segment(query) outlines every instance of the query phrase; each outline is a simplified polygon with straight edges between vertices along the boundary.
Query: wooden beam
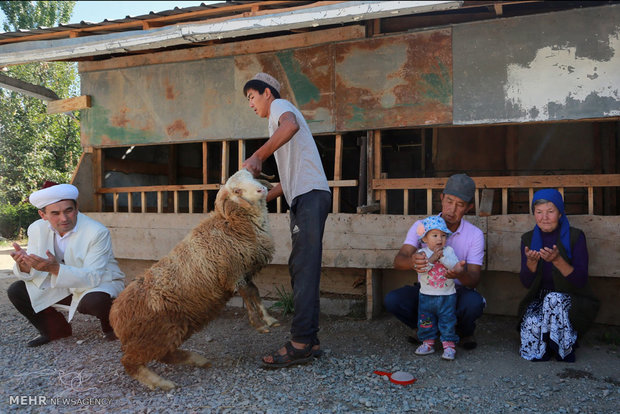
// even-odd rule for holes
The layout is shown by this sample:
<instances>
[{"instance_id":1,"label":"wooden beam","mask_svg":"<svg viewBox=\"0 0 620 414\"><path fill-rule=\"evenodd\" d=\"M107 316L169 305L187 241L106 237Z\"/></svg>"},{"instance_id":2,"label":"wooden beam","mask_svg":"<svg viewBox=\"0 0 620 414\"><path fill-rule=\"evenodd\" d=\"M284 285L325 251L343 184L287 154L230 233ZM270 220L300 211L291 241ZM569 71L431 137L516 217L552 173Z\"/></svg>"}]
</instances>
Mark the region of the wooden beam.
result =
<instances>
[{"instance_id":1,"label":"wooden beam","mask_svg":"<svg viewBox=\"0 0 620 414\"><path fill-rule=\"evenodd\" d=\"M48 101L47 104L47 114L53 114L62 113L89 108L91 107L91 96L87 95L83 95L78 97Z\"/></svg>"},{"instance_id":2,"label":"wooden beam","mask_svg":"<svg viewBox=\"0 0 620 414\"><path fill-rule=\"evenodd\" d=\"M59 98L55 92L47 88L29 83L0 73L0 87L7 89L46 101L58 100Z\"/></svg>"},{"instance_id":3,"label":"wooden beam","mask_svg":"<svg viewBox=\"0 0 620 414\"><path fill-rule=\"evenodd\" d=\"M221 164L221 172L220 183L224 185L229 176L229 141L222 141Z\"/></svg>"},{"instance_id":4,"label":"wooden beam","mask_svg":"<svg viewBox=\"0 0 620 414\"><path fill-rule=\"evenodd\" d=\"M365 34L364 26L346 26L341 28L329 29L316 32L304 33L282 36L206 46L188 49L184 49L139 55L114 58L100 61L84 62L79 62L78 67L80 73L92 71L105 70L147 65L181 62L245 54L254 54L287 49L291 49L326 43L363 38Z\"/></svg>"},{"instance_id":5,"label":"wooden beam","mask_svg":"<svg viewBox=\"0 0 620 414\"><path fill-rule=\"evenodd\" d=\"M620 174L594 174L590 175L562 175L520 176L476 177L472 177L475 183L477 188L566 188L587 187L591 186L596 187L616 187L620 186ZM372 180L372 186L374 190L411 189L443 189L449 177L442 177L440 178L414 178L376 179Z\"/></svg>"}]
</instances>

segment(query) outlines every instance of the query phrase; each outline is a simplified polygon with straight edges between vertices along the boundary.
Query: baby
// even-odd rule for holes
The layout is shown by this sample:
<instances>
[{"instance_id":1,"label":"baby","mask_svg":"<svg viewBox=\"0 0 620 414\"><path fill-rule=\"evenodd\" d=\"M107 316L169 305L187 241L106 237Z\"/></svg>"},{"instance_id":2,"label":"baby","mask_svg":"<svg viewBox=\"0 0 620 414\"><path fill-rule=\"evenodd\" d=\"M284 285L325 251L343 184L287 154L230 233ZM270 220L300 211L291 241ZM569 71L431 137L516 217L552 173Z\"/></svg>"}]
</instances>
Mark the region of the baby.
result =
<instances>
[{"instance_id":1,"label":"baby","mask_svg":"<svg viewBox=\"0 0 620 414\"><path fill-rule=\"evenodd\" d=\"M422 241L426 246L418 250L428 257L428 267L418 274L420 288L418 314L418 336L423 343L414 352L419 355L426 355L434 352L435 339L439 331L444 351L442 358L448 360L454 360L456 351L455 344L458 340L455 329L457 320L456 315L456 292L454 280L446 277L448 270L462 271L464 264L457 258L453 249L445 244L451 232L444 221L440 216L430 216L422 221L416 230Z\"/></svg>"}]
</instances>

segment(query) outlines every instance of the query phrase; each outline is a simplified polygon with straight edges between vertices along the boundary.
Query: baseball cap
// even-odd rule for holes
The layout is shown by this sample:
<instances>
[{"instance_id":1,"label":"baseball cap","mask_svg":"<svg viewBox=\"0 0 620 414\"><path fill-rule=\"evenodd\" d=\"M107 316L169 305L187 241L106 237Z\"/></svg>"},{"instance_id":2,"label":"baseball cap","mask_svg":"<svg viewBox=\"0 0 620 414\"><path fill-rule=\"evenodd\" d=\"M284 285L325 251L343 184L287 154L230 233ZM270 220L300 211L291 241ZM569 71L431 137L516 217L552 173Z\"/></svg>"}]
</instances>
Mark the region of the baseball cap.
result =
<instances>
[{"instance_id":1,"label":"baseball cap","mask_svg":"<svg viewBox=\"0 0 620 414\"><path fill-rule=\"evenodd\" d=\"M452 195L457 197L470 204L473 200L475 192L475 184L472 178L465 174L457 174L450 176L444 188L443 193L444 194Z\"/></svg>"}]
</instances>

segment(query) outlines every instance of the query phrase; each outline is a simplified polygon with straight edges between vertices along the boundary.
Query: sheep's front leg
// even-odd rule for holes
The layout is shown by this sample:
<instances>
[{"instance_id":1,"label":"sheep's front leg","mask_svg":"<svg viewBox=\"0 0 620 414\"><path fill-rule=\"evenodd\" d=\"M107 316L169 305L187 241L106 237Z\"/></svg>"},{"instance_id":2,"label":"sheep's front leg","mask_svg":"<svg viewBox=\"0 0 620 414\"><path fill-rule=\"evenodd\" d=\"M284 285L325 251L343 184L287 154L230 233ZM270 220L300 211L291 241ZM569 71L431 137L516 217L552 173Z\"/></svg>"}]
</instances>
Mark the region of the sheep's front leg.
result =
<instances>
[{"instance_id":1,"label":"sheep's front leg","mask_svg":"<svg viewBox=\"0 0 620 414\"><path fill-rule=\"evenodd\" d=\"M236 287L240 295L241 295L248 310L249 323L258 331L262 333L266 333L269 332L269 327L274 326L279 326L279 322L269 314L263 305L259 293L258 289L251 280L251 277L247 277Z\"/></svg>"}]
</instances>

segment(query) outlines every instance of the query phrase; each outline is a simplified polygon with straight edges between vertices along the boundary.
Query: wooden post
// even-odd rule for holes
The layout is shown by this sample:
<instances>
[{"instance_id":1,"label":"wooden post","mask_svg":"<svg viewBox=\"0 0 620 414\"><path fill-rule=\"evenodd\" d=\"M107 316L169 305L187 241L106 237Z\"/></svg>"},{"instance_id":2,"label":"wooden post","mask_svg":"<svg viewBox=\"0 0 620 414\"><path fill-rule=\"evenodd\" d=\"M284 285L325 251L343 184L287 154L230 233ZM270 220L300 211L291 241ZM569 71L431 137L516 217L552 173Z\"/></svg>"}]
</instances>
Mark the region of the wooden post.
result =
<instances>
[{"instance_id":1,"label":"wooden post","mask_svg":"<svg viewBox=\"0 0 620 414\"><path fill-rule=\"evenodd\" d=\"M132 194L133 193L129 192L127 194L128 212L131 213L133 212L133 203Z\"/></svg>"},{"instance_id":2,"label":"wooden post","mask_svg":"<svg viewBox=\"0 0 620 414\"><path fill-rule=\"evenodd\" d=\"M432 215L432 207L433 203L432 196L432 189L428 188L426 192L427 202L427 215Z\"/></svg>"},{"instance_id":3,"label":"wooden post","mask_svg":"<svg viewBox=\"0 0 620 414\"><path fill-rule=\"evenodd\" d=\"M161 213L160 214L163 212L163 204L162 195L163 197L162 191L157 191L157 213Z\"/></svg>"},{"instance_id":4,"label":"wooden post","mask_svg":"<svg viewBox=\"0 0 620 414\"><path fill-rule=\"evenodd\" d=\"M221 176L220 183L224 185L229 175L229 141L222 141L222 145L221 168Z\"/></svg>"},{"instance_id":5,"label":"wooden post","mask_svg":"<svg viewBox=\"0 0 620 414\"><path fill-rule=\"evenodd\" d=\"M371 319L377 316L381 313L382 299L382 275L380 269L366 269L366 315L367 319Z\"/></svg>"},{"instance_id":6,"label":"wooden post","mask_svg":"<svg viewBox=\"0 0 620 414\"><path fill-rule=\"evenodd\" d=\"M179 204L178 191L176 190L174 190L173 194L174 212L178 214L179 212Z\"/></svg>"},{"instance_id":7,"label":"wooden post","mask_svg":"<svg viewBox=\"0 0 620 414\"><path fill-rule=\"evenodd\" d=\"M168 147L168 185L176 185L178 182L178 147L174 144L170 144ZM172 209L170 205L174 203L173 195L171 192L167 192L167 211L172 211L174 207L173 205Z\"/></svg>"},{"instance_id":8,"label":"wooden post","mask_svg":"<svg viewBox=\"0 0 620 414\"><path fill-rule=\"evenodd\" d=\"M191 189L188 193L188 199L189 209L189 213L193 213L194 211L194 210L193 191ZM206 189L205 192L206 194Z\"/></svg>"},{"instance_id":9,"label":"wooden post","mask_svg":"<svg viewBox=\"0 0 620 414\"><path fill-rule=\"evenodd\" d=\"M243 139L239 140L238 141L238 170L242 169L242 165L245 160L245 150L246 150L245 146L245 142Z\"/></svg>"},{"instance_id":10,"label":"wooden post","mask_svg":"<svg viewBox=\"0 0 620 414\"><path fill-rule=\"evenodd\" d=\"M118 212L118 203L119 193L115 192L114 194L113 192L113 212Z\"/></svg>"},{"instance_id":11,"label":"wooden post","mask_svg":"<svg viewBox=\"0 0 620 414\"><path fill-rule=\"evenodd\" d=\"M342 145L342 135L338 134L335 136L334 171L334 181L339 181L342 177L342 154L343 150ZM333 202L332 213L340 213L340 187L333 187Z\"/></svg>"},{"instance_id":12,"label":"wooden post","mask_svg":"<svg viewBox=\"0 0 620 414\"><path fill-rule=\"evenodd\" d=\"M146 213L147 209L146 200L146 194L145 192L141 192L141 211L142 213Z\"/></svg>"},{"instance_id":13,"label":"wooden post","mask_svg":"<svg viewBox=\"0 0 620 414\"><path fill-rule=\"evenodd\" d=\"M409 190L405 189L404 191L403 189L403 215L408 215L409 207Z\"/></svg>"},{"instance_id":14,"label":"wooden post","mask_svg":"<svg viewBox=\"0 0 620 414\"><path fill-rule=\"evenodd\" d=\"M208 147L206 141L202 141L202 181L204 185L208 183L208 164L207 157L208 153L207 149ZM203 190L203 212L207 214L208 194L207 190ZM192 212L194 208L190 207L190 212ZM193 201L193 197L189 197L192 199ZM191 190L190 193L191 195Z\"/></svg>"},{"instance_id":15,"label":"wooden post","mask_svg":"<svg viewBox=\"0 0 620 414\"><path fill-rule=\"evenodd\" d=\"M374 131L367 131L367 141L366 148L367 154L366 158L367 162L367 171L366 178L367 182L366 201L367 206L374 204L374 197L373 190L372 181L374 177L374 166L373 162L374 158L373 154L374 152Z\"/></svg>"},{"instance_id":16,"label":"wooden post","mask_svg":"<svg viewBox=\"0 0 620 414\"><path fill-rule=\"evenodd\" d=\"M508 213L508 189L506 188L502 188L502 215L507 215Z\"/></svg>"},{"instance_id":17,"label":"wooden post","mask_svg":"<svg viewBox=\"0 0 620 414\"><path fill-rule=\"evenodd\" d=\"M100 148L95 148L93 156L93 179L95 187L97 190L104 187L104 162L105 160L103 150ZM94 204L97 211L102 212L104 211L104 201L103 194L95 194Z\"/></svg>"},{"instance_id":18,"label":"wooden post","mask_svg":"<svg viewBox=\"0 0 620 414\"><path fill-rule=\"evenodd\" d=\"M373 157L368 159L371 160L372 158L373 171L372 178L387 178L387 174L382 176L382 154L381 147L382 141L381 130L373 130L373 140L372 144L373 150ZM377 192L373 188L373 202L378 199L380 203L380 210L381 214L385 214L387 211L387 205L386 190L381 190Z\"/></svg>"}]
</instances>

